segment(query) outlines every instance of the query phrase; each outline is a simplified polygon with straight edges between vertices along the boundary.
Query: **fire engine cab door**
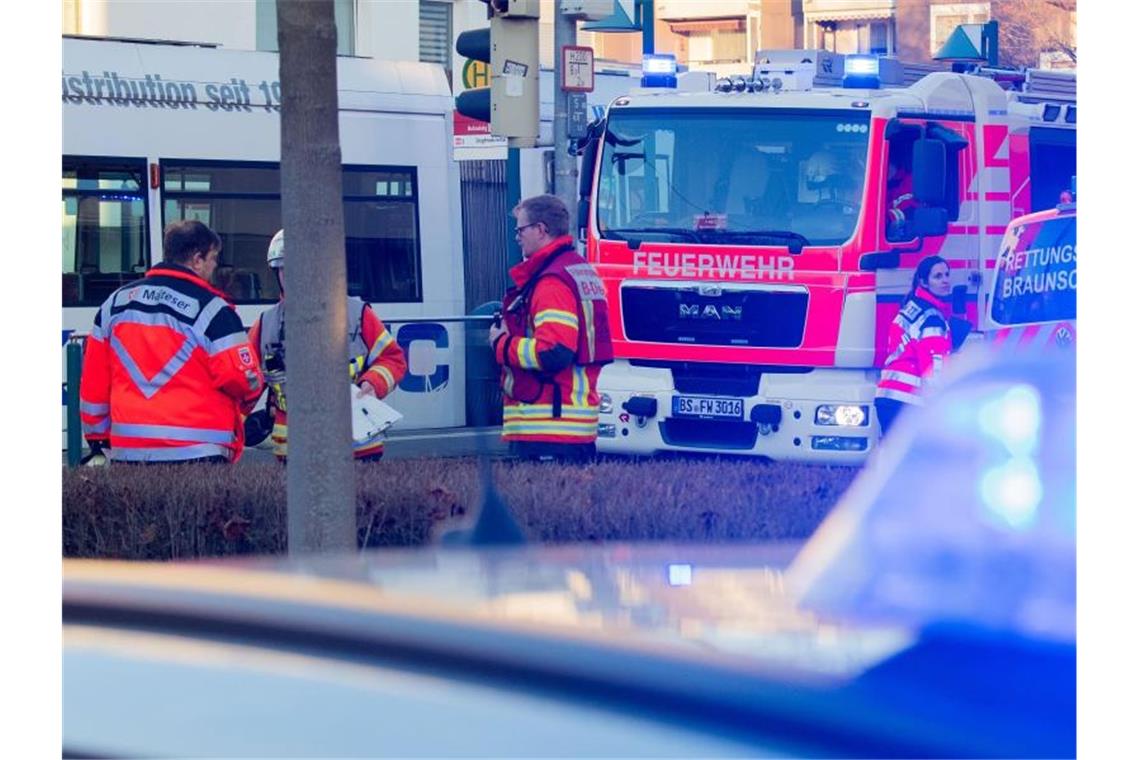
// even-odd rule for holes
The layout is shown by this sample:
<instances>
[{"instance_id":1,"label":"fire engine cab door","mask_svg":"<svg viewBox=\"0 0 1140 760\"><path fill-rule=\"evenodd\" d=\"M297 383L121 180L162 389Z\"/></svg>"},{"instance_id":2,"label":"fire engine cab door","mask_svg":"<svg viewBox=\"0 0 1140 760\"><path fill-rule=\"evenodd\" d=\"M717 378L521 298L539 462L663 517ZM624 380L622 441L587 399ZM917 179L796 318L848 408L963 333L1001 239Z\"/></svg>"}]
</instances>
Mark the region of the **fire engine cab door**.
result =
<instances>
[{"instance_id":1,"label":"fire engine cab door","mask_svg":"<svg viewBox=\"0 0 1140 760\"><path fill-rule=\"evenodd\" d=\"M973 120L942 120L928 122L925 137L943 141L947 147L947 164L945 197L949 223L947 233L938 249L925 248L926 255L938 254L948 261L951 271L953 286L966 289L966 313L958 316L968 317L975 326L978 318L977 306L982 267L982 236L985 232L981 218L981 204L986 194L986 175L979 171L977 141L981 134Z\"/></svg>"},{"instance_id":2,"label":"fire engine cab door","mask_svg":"<svg viewBox=\"0 0 1140 760\"><path fill-rule=\"evenodd\" d=\"M940 256L949 262L954 286L964 285L967 289L967 314L976 325L977 295L981 281L981 237L979 204L986 191L983 179L979 172L975 144L975 122L967 119L924 119L902 116L901 122L919 127L923 139L941 141L946 147L945 185L940 205L947 210L948 224L946 235L890 241L890 248L900 253L898 269L878 269L876 275L877 290L881 294L902 296L909 288L914 269L923 258L932 255ZM887 150L898 148L888 143Z\"/></svg>"}]
</instances>

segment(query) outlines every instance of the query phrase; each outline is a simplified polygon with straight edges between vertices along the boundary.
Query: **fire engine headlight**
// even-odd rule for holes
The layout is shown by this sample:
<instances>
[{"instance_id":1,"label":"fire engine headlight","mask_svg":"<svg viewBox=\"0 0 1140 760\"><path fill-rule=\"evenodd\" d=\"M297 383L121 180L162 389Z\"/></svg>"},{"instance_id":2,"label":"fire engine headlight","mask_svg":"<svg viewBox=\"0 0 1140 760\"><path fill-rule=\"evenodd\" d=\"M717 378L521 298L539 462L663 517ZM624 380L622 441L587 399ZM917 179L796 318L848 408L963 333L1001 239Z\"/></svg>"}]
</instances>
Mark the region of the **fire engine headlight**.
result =
<instances>
[{"instance_id":1,"label":"fire engine headlight","mask_svg":"<svg viewBox=\"0 0 1140 760\"><path fill-rule=\"evenodd\" d=\"M610 394L600 393L599 414L610 414L613 410L613 402Z\"/></svg>"},{"instance_id":2,"label":"fire engine headlight","mask_svg":"<svg viewBox=\"0 0 1140 760\"><path fill-rule=\"evenodd\" d=\"M819 425L826 425L852 427L866 426L869 422L869 408L865 406L851 405L822 405L816 408L815 423Z\"/></svg>"}]
</instances>

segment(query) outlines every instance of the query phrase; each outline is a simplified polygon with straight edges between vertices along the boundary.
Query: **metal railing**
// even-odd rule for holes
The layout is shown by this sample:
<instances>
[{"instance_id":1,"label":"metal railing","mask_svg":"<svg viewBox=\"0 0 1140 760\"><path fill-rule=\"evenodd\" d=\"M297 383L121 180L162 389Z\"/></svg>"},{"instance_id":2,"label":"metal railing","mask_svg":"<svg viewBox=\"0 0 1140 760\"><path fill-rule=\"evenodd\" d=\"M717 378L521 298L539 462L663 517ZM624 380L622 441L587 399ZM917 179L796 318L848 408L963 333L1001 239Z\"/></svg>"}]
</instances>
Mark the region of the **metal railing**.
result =
<instances>
[{"instance_id":1,"label":"metal railing","mask_svg":"<svg viewBox=\"0 0 1140 760\"><path fill-rule=\"evenodd\" d=\"M386 319L385 324L389 327L416 323L461 324L465 325L461 346L464 358L465 398L465 426L456 429L500 425L502 421L502 403L499 385L499 369L486 342L486 332L493 318L492 312L498 303L488 303L480 306L472 315L397 319ZM83 455L84 445L79 408L79 391L82 368L83 342L87 336L81 333L72 333L66 346L67 444L67 462L70 467L78 465Z\"/></svg>"}]
</instances>

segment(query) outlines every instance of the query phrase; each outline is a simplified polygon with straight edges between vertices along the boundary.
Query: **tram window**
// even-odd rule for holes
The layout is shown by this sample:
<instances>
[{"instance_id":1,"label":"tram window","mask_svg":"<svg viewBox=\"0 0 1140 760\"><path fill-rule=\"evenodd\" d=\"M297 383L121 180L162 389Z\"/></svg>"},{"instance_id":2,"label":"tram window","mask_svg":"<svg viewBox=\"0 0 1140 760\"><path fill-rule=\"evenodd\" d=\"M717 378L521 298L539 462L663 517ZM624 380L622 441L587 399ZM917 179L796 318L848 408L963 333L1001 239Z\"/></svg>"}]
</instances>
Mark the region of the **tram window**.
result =
<instances>
[{"instance_id":1,"label":"tram window","mask_svg":"<svg viewBox=\"0 0 1140 760\"><path fill-rule=\"evenodd\" d=\"M64 157L62 167L62 299L64 306L98 306L118 287L139 277L146 270L148 262L145 181L146 162L142 159Z\"/></svg>"},{"instance_id":2,"label":"tram window","mask_svg":"<svg viewBox=\"0 0 1140 760\"><path fill-rule=\"evenodd\" d=\"M238 303L270 303L280 296L276 275L269 270L264 257L271 237L281 227L280 180L278 164L198 161L164 161L163 166L163 223L190 218L201 220L217 232L224 242L216 282ZM343 175L348 292L373 302L413 302L423 300L420 284L416 181L415 168L344 166Z\"/></svg>"},{"instance_id":3,"label":"tram window","mask_svg":"<svg viewBox=\"0 0 1140 760\"><path fill-rule=\"evenodd\" d=\"M416 174L414 168L383 168L346 166L343 173L347 267L349 292L368 301L399 302L418 302L422 300Z\"/></svg>"}]
</instances>

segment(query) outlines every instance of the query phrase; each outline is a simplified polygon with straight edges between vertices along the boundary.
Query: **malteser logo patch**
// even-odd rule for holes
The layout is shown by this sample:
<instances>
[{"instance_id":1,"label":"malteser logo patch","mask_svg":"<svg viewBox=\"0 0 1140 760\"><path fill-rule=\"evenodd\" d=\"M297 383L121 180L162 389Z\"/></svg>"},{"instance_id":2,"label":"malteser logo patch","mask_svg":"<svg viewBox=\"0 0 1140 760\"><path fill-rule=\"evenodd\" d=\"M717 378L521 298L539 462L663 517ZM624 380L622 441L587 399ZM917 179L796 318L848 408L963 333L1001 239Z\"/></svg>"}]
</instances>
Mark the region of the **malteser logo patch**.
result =
<instances>
[{"instance_id":1,"label":"malteser logo patch","mask_svg":"<svg viewBox=\"0 0 1140 760\"><path fill-rule=\"evenodd\" d=\"M243 365L252 366L253 362L252 358L252 354L249 348L244 346L239 348L238 352L238 356Z\"/></svg>"}]
</instances>

